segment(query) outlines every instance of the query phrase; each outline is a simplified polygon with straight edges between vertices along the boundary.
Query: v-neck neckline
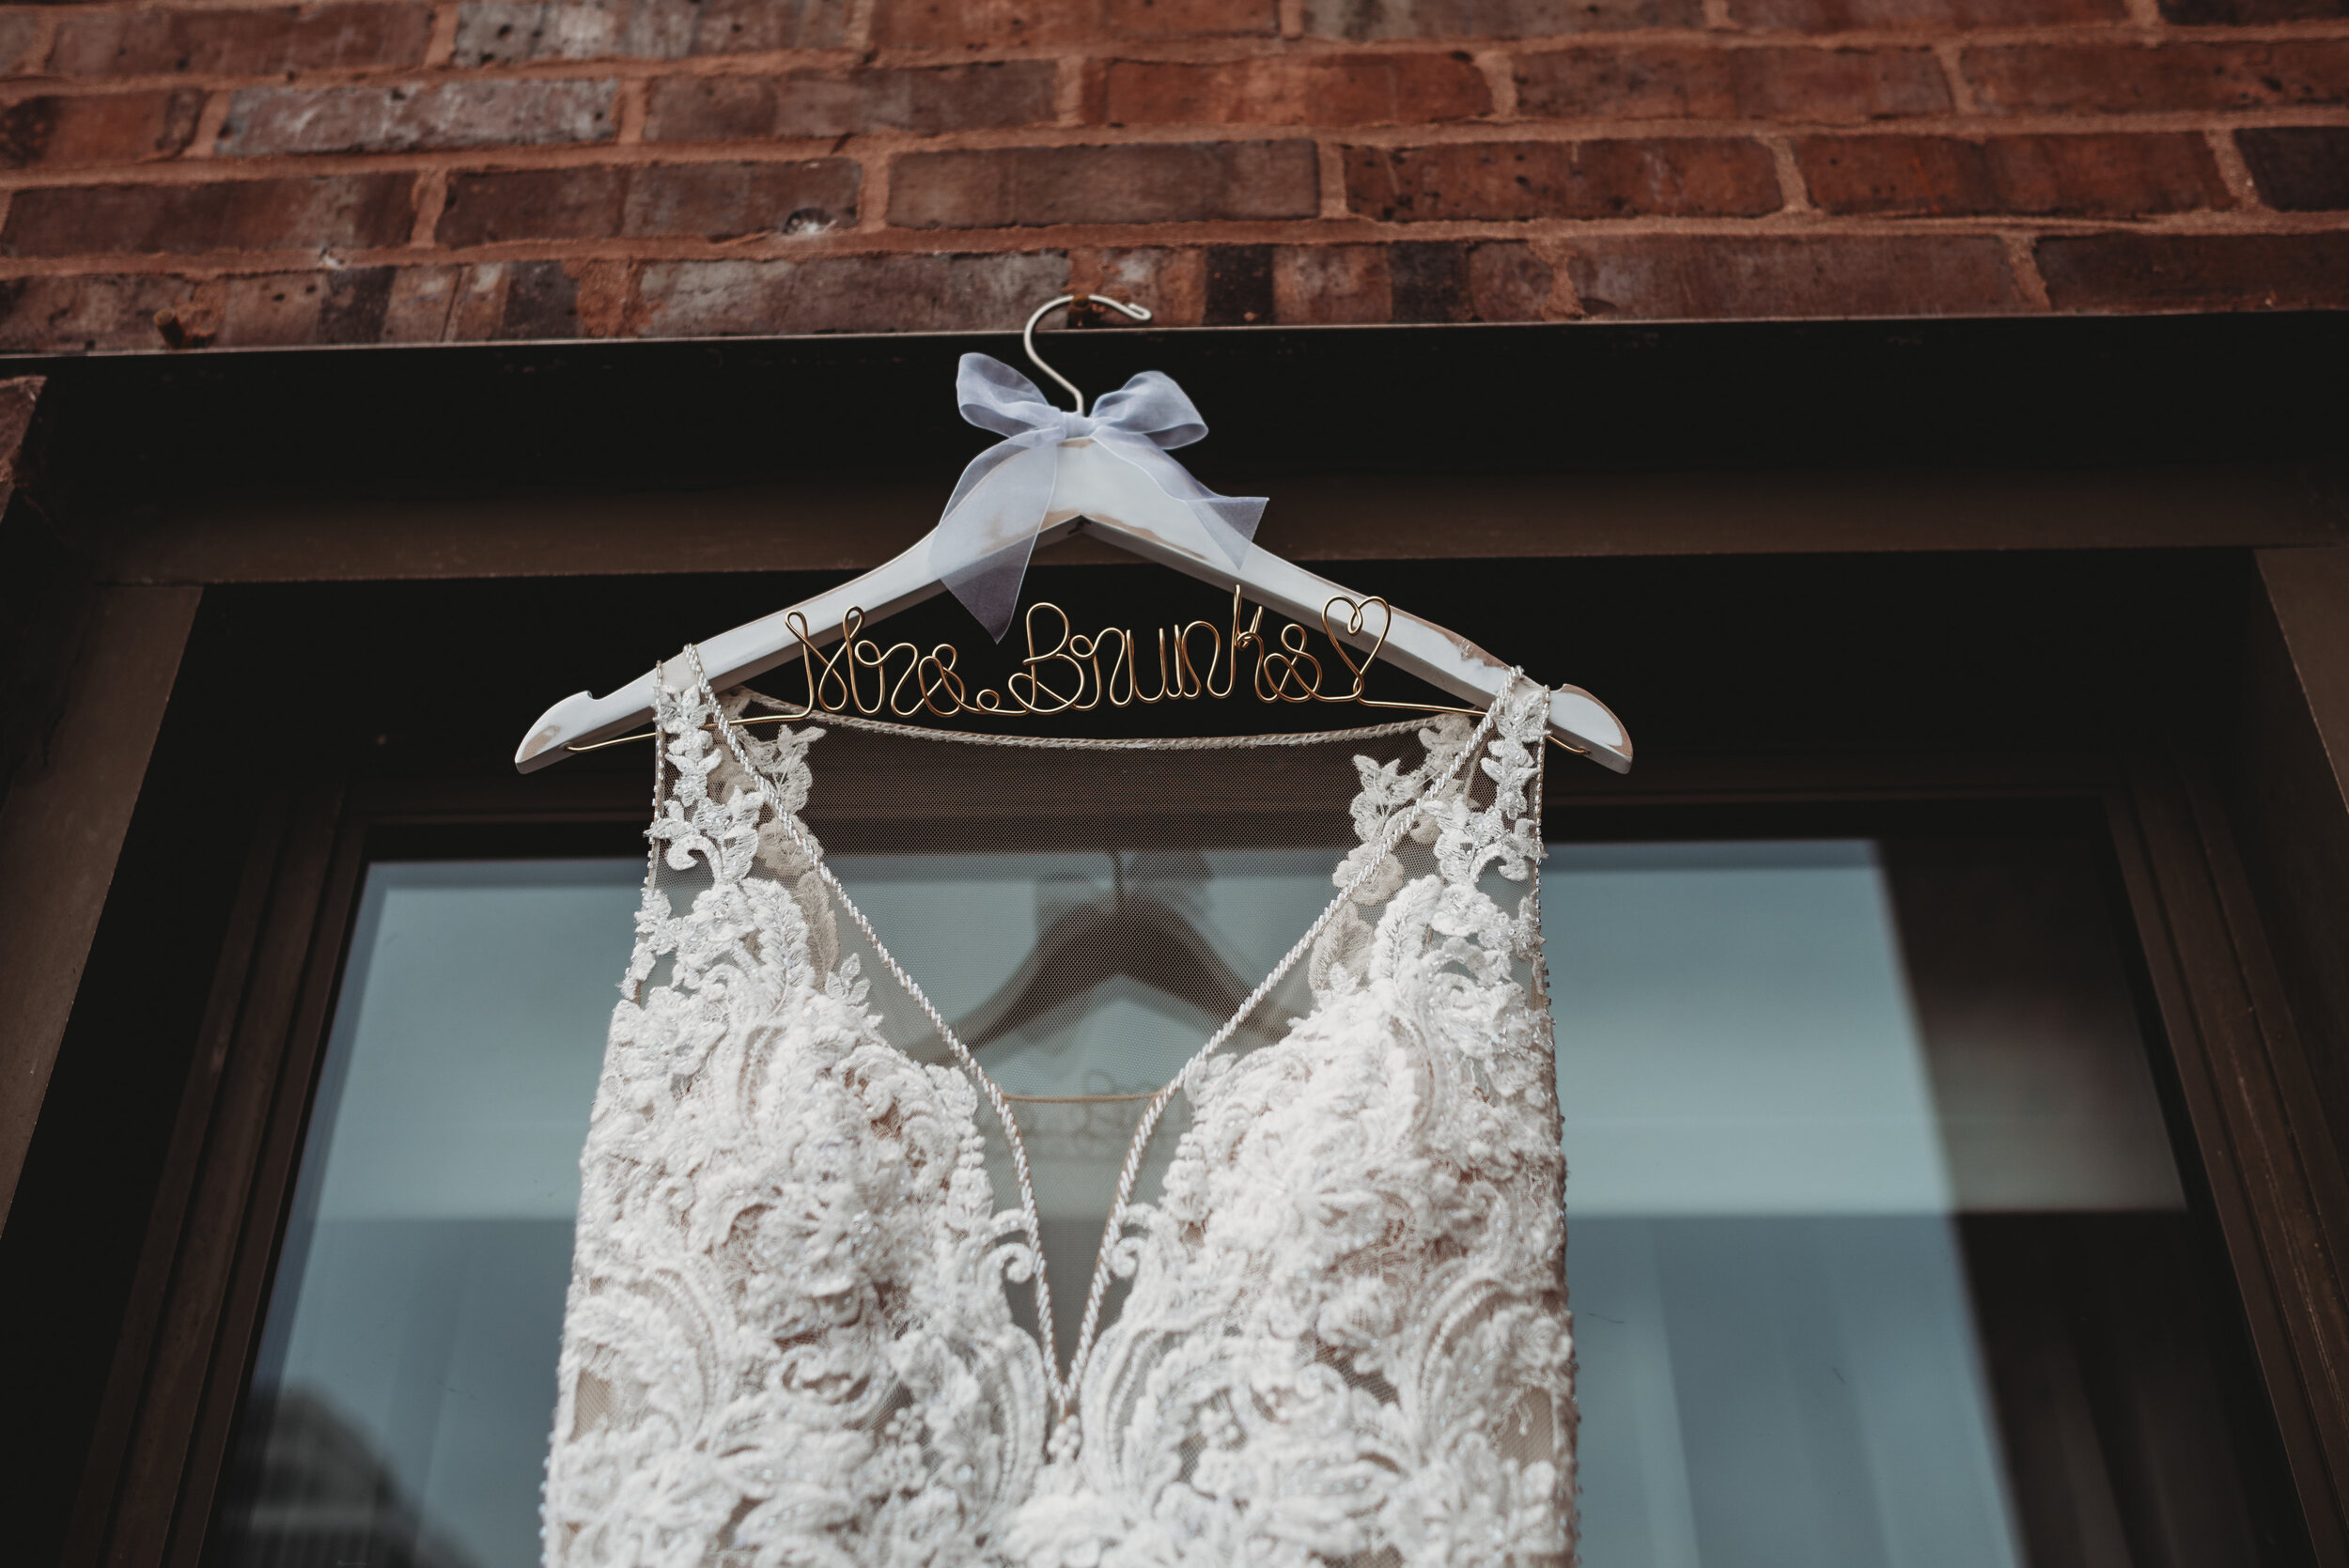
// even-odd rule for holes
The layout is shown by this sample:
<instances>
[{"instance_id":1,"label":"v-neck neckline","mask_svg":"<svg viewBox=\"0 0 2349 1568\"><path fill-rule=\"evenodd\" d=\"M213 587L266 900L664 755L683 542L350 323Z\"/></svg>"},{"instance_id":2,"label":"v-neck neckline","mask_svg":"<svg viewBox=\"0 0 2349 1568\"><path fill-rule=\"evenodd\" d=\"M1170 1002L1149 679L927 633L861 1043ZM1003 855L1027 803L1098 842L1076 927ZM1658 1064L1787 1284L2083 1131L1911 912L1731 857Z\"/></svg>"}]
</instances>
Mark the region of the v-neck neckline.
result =
<instances>
[{"instance_id":1,"label":"v-neck neckline","mask_svg":"<svg viewBox=\"0 0 2349 1568\"><path fill-rule=\"evenodd\" d=\"M1172 1099L1267 1000L1396 848L1436 793L1450 784L1492 731L1499 703L1488 708L1439 777L1432 754L1423 761L1411 800L1392 812L1371 854L1233 1014L1189 1056L1171 1079L1152 1093L1121 1163L1118 1187L1095 1251L1084 1313L1065 1377L1062 1374L1041 1224L1023 1136L1007 1095L879 935L829 864L829 854L812 828L784 808L775 781L748 754L696 660L694 674L727 751L754 783L770 811L801 845L829 891L915 1006L927 1017L959 1066L970 1073L1002 1126L1019 1189L1021 1222L1033 1255L1037 1338L1056 1420L1070 1417L1097 1337L1115 1247L1131 1207L1132 1191L1160 1119ZM825 713L821 722L926 740L1092 751L1234 750L1374 738L1424 730L1430 718L1340 731L1184 741L1013 738L933 730ZM877 1027L872 1035L885 1050L910 1066L922 1065ZM808 767L808 800L814 800L814 767Z\"/></svg>"}]
</instances>

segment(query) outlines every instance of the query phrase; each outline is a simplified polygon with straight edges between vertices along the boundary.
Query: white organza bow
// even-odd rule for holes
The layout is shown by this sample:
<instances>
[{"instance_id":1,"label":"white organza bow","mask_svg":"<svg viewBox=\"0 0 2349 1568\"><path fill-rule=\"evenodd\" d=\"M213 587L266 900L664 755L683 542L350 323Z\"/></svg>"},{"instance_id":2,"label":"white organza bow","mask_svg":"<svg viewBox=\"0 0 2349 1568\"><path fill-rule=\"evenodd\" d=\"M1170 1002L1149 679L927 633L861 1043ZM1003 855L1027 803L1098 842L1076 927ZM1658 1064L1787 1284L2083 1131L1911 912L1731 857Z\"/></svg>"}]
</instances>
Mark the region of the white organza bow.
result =
<instances>
[{"instance_id":1,"label":"white organza bow","mask_svg":"<svg viewBox=\"0 0 2349 1568\"><path fill-rule=\"evenodd\" d=\"M1167 496L1186 505L1237 567L1267 505L1266 498L1224 497L1201 484L1165 451L1200 441L1207 431L1193 404L1172 379L1158 371L1143 371L1119 389L1097 399L1090 416L1057 409L1030 379L994 358L975 353L961 356L956 383L959 412L969 423L1006 438L973 458L962 473L931 538L931 564L941 579L999 642L1010 629L1030 555L1053 497L1062 442L1085 436L1149 476Z\"/></svg>"}]
</instances>

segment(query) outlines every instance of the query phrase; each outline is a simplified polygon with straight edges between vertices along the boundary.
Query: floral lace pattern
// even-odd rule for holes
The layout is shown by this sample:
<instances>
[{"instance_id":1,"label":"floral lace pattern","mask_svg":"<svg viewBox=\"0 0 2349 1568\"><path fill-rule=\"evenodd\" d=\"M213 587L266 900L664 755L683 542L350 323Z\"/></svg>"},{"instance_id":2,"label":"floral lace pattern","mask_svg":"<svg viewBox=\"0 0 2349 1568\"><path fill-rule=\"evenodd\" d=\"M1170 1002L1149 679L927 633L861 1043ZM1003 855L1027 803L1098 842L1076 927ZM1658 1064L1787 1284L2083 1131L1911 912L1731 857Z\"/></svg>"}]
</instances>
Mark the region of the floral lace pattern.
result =
<instances>
[{"instance_id":1,"label":"floral lace pattern","mask_svg":"<svg viewBox=\"0 0 2349 1568\"><path fill-rule=\"evenodd\" d=\"M1358 760L1357 847L1334 877L1343 897L1308 959L1315 1004L1277 1043L1185 1072L1191 1116L1158 1193L1123 1208L1106 1266L1128 1284L1122 1309L1080 1358L1065 1402L1037 1337L1016 1320L1005 1291L1037 1267L1031 1215L998 1209L983 1162L980 1088L961 1067L918 1064L884 1039L855 955L841 957L833 893L801 824L817 728L737 744L763 779L750 780L707 728L725 711L703 691L662 700L659 717L671 784L649 831L660 865L709 877L683 913L650 877L590 1125L543 1519L547 1568L1431 1568L1572 1561L1573 1362L1563 1273L1563 1179L1534 884L1545 691L1517 680L1480 728L1450 716L1424 726L1420 768ZM1410 876L1393 848L1405 837L1431 851L1435 871ZM1505 904L1485 890L1495 877L1526 890Z\"/></svg>"}]
</instances>

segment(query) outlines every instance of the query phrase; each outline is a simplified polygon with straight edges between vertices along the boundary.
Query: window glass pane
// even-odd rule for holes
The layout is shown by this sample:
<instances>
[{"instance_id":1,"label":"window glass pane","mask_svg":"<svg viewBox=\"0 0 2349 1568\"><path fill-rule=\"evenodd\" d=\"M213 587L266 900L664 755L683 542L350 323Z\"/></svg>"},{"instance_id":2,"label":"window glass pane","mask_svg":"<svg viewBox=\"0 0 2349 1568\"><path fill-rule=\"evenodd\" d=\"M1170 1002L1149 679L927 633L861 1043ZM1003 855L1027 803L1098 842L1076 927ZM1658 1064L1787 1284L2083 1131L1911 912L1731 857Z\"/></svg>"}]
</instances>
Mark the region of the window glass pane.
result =
<instances>
[{"instance_id":1,"label":"window glass pane","mask_svg":"<svg viewBox=\"0 0 2349 1568\"><path fill-rule=\"evenodd\" d=\"M1580 1352L1584 1561L1594 1568L1859 1568L2291 1560L2295 1526L2223 1275L2189 1210L2123 955L2091 855L2067 839L1851 840L1554 845L1543 885L1569 1180L1569 1270ZM218 1542L224 1561L525 1568L537 1559L536 1522L584 1126L644 866L642 861L377 864L368 876ZM1061 912L1140 875L1242 976L1264 972L1330 896L1328 852L1273 847L1112 865L1102 854L836 855L833 863L894 949L951 1017L986 1005ZM1009 1032L987 1059L1013 1094L1108 1094L1162 1081L1217 1021L1125 977Z\"/></svg>"},{"instance_id":2,"label":"window glass pane","mask_svg":"<svg viewBox=\"0 0 2349 1568\"><path fill-rule=\"evenodd\" d=\"M1569 1272L1579 1349L1584 1561L1595 1568L2246 1562L2287 1558L2260 1529L2291 1534L2244 1484L2261 1434L2230 1396L2230 1318L2186 1206L2153 1072L2092 864L2077 845L2052 839L1554 845L1544 890L1569 1180Z\"/></svg>"},{"instance_id":3,"label":"window glass pane","mask_svg":"<svg viewBox=\"0 0 2349 1568\"><path fill-rule=\"evenodd\" d=\"M552 1407L583 1142L616 981L626 967L643 861L377 863L367 877L248 1405L221 1540L229 1562L325 1568L502 1568L537 1560L537 1501Z\"/></svg>"}]
</instances>

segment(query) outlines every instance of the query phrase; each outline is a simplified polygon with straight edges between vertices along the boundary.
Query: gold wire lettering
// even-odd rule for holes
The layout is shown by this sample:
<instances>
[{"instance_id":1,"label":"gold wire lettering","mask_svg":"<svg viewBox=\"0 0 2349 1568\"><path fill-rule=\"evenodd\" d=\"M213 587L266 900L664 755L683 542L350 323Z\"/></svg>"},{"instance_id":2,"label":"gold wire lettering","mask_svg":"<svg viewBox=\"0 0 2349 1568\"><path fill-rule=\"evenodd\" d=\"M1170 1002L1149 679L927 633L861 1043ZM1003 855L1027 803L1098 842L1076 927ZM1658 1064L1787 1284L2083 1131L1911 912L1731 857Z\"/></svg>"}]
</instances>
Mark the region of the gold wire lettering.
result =
<instances>
[{"instance_id":1,"label":"gold wire lettering","mask_svg":"<svg viewBox=\"0 0 2349 1568\"><path fill-rule=\"evenodd\" d=\"M1135 687L1134 637L1130 629L1112 629L1104 630L1102 637L1114 640L1115 648L1110 669L1103 684L1103 694L1113 707L1122 708L1132 705L1136 701ZM1126 678L1126 695L1122 698L1117 695L1116 683L1122 670Z\"/></svg>"},{"instance_id":2,"label":"gold wire lettering","mask_svg":"<svg viewBox=\"0 0 2349 1568\"><path fill-rule=\"evenodd\" d=\"M1186 700L1195 699L1206 693L1221 658L1222 643L1221 632L1206 620L1194 620L1174 629L1176 695ZM1206 676L1203 679L1192 661L1189 638L1194 630L1205 630L1210 636L1211 644Z\"/></svg>"},{"instance_id":3,"label":"gold wire lettering","mask_svg":"<svg viewBox=\"0 0 2349 1568\"><path fill-rule=\"evenodd\" d=\"M1027 711L1041 714L1060 713L1076 706L1084 691L1083 666L1068 649L1071 624L1066 612L1056 605L1041 601L1031 606L1024 620L1028 653L1021 669L1005 678L1005 691ZM1065 696L1042 680L1041 666L1053 662L1066 662L1076 672L1077 690ZM1047 611L1059 617L1060 634L1052 648L1037 653L1035 629L1037 613ZM1038 697L1056 699L1052 706L1044 706ZM1019 687L1023 678L1028 686L1024 692Z\"/></svg>"},{"instance_id":4,"label":"gold wire lettering","mask_svg":"<svg viewBox=\"0 0 2349 1568\"><path fill-rule=\"evenodd\" d=\"M923 706L941 717L950 717L969 709L964 683L956 670L957 651L952 644L941 643L916 664L921 677ZM946 692L952 699L952 706L940 706L934 699L939 692Z\"/></svg>"},{"instance_id":5,"label":"gold wire lettering","mask_svg":"<svg viewBox=\"0 0 2349 1568\"><path fill-rule=\"evenodd\" d=\"M1222 687L1219 690L1209 683L1208 693L1220 699L1228 697L1233 691L1242 651L1251 646L1256 648L1260 663L1264 653L1264 642L1261 632L1264 609L1258 605L1249 625L1243 629L1239 623L1242 605L1241 590L1236 585L1233 592L1230 653Z\"/></svg>"},{"instance_id":6,"label":"gold wire lettering","mask_svg":"<svg viewBox=\"0 0 2349 1568\"><path fill-rule=\"evenodd\" d=\"M1349 677L1342 690L1323 690L1329 664L1314 650L1306 626L1285 621L1268 637L1263 606L1250 606L1234 588L1227 646L1223 629L1203 618L1154 629L1159 668L1156 691L1142 689L1139 636L1132 629L1108 625L1090 634L1077 632L1066 610L1049 600L1033 603L1024 616L1025 655L999 688L972 688L958 669L958 650L950 643L937 643L926 653L906 640L884 646L862 634L866 612L854 606L843 613L838 647L824 652L797 611L786 621L800 645L808 688L799 712L765 716L757 722L790 722L827 713L910 718L924 712L943 718L971 714L1005 718L1092 711L1105 701L1112 707L1230 695L1244 688L1264 703L1355 702L1369 706L1417 706L1379 702L1366 695L1368 671L1383 651L1393 615L1384 598L1334 596L1320 610L1321 631ZM1345 639L1362 637L1374 607L1381 618L1368 652L1358 660ZM1191 639L1202 632L1208 639L1204 670ZM1239 675L1244 653L1256 656L1245 683ZM863 672L874 672L874 685L868 696ZM1059 687L1061 666L1071 685Z\"/></svg>"}]
</instances>

